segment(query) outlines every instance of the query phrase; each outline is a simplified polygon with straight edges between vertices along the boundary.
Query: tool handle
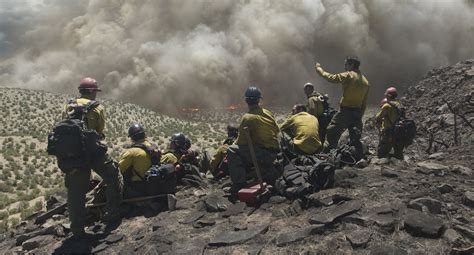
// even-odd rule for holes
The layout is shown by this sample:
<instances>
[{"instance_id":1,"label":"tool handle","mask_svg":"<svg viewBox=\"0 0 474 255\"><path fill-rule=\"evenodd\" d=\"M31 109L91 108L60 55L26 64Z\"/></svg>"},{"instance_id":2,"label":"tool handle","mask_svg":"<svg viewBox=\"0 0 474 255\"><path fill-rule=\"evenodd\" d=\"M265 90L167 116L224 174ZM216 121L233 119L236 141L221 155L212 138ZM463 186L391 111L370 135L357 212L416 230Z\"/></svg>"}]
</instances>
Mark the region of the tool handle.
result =
<instances>
[{"instance_id":1,"label":"tool handle","mask_svg":"<svg viewBox=\"0 0 474 255\"><path fill-rule=\"evenodd\" d=\"M248 127L244 127L243 130L247 139L247 141L251 157L252 161L253 164L256 170L258 180L261 188L263 188L263 180L257 160L253 144Z\"/></svg>"}]
</instances>

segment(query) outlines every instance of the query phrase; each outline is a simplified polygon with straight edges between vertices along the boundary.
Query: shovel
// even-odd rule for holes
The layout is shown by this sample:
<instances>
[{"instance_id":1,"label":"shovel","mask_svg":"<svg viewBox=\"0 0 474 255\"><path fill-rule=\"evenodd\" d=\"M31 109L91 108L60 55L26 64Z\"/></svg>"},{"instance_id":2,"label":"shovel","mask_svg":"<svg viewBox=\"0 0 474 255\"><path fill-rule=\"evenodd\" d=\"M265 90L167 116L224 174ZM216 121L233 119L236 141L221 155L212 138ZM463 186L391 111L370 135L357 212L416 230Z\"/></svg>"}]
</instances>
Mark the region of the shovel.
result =
<instances>
[{"instance_id":1,"label":"shovel","mask_svg":"<svg viewBox=\"0 0 474 255\"><path fill-rule=\"evenodd\" d=\"M248 127L244 127L243 130L244 134L246 137L251 157L251 159L256 171L258 182L258 184L250 186L251 187L244 188L238 191L238 197L241 202L245 202L253 205L257 205L261 202L264 197L268 197L270 193L267 184L263 182L261 172L257 160L253 144Z\"/></svg>"}]
</instances>

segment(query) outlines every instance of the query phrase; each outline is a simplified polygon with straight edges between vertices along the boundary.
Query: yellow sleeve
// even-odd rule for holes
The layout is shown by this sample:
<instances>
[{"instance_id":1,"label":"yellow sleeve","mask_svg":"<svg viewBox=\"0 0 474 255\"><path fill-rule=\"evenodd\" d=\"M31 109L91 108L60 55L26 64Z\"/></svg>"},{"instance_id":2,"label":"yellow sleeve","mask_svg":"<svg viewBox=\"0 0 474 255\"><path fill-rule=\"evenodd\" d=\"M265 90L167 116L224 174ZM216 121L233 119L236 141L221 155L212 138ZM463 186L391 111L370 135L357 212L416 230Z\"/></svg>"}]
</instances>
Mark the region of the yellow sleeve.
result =
<instances>
[{"instance_id":1,"label":"yellow sleeve","mask_svg":"<svg viewBox=\"0 0 474 255\"><path fill-rule=\"evenodd\" d=\"M210 162L210 171L213 175L216 174L217 171L220 164L226 155L228 146L226 145L221 145L213 156Z\"/></svg>"},{"instance_id":2,"label":"yellow sleeve","mask_svg":"<svg viewBox=\"0 0 474 255\"><path fill-rule=\"evenodd\" d=\"M98 113L97 126L96 130L99 134L103 134L105 126L105 108L100 105L98 106L99 110Z\"/></svg>"},{"instance_id":3,"label":"yellow sleeve","mask_svg":"<svg viewBox=\"0 0 474 255\"><path fill-rule=\"evenodd\" d=\"M293 122L294 122L292 117L290 117L281 125L280 130L283 132L288 130L292 128Z\"/></svg>"},{"instance_id":4,"label":"yellow sleeve","mask_svg":"<svg viewBox=\"0 0 474 255\"><path fill-rule=\"evenodd\" d=\"M160 161L160 163L165 164L174 164L178 163L178 159L171 153L167 153L163 155L162 154Z\"/></svg>"},{"instance_id":5,"label":"yellow sleeve","mask_svg":"<svg viewBox=\"0 0 474 255\"><path fill-rule=\"evenodd\" d=\"M129 150L125 150L120 157L119 162L119 169L122 174L124 174L126 170L132 166L133 162L130 151Z\"/></svg>"},{"instance_id":6,"label":"yellow sleeve","mask_svg":"<svg viewBox=\"0 0 474 255\"><path fill-rule=\"evenodd\" d=\"M349 72L345 72L336 74L332 74L324 71L321 67L317 67L319 68L316 68L316 72L323 78L329 82L334 83L341 83L351 77L350 73Z\"/></svg>"},{"instance_id":7,"label":"yellow sleeve","mask_svg":"<svg viewBox=\"0 0 474 255\"><path fill-rule=\"evenodd\" d=\"M368 89L366 93L367 94L365 94L361 108L362 112L362 116L364 115L367 107L368 91Z\"/></svg>"},{"instance_id":8,"label":"yellow sleeve","mask_svg":"<svg viewBox=\"0 0 474 255\"><path fill-rule=\"evenodd\" d=\"M384 118L386 117L388 113L388 109L389 105L388 104L384 104L377 114L376 113L376 118L377 122L381 122L383 119Z\"/></svg>"},{"instance_id":9,"label":"yellow sleeve","mask_svg":"<svg viewBox=\"0 0 474 255\"><path fill-rule=\"evenodd\" d=\"M249 120L244 116L242 119L242 120L239 127L239 132L237 137L234 143L234 144L239 145L246 145L247 143L247 141L244 132L243 128L245 127L249 127L250 128L249 124L250 124Z\"/></svg>"}]
</instances>

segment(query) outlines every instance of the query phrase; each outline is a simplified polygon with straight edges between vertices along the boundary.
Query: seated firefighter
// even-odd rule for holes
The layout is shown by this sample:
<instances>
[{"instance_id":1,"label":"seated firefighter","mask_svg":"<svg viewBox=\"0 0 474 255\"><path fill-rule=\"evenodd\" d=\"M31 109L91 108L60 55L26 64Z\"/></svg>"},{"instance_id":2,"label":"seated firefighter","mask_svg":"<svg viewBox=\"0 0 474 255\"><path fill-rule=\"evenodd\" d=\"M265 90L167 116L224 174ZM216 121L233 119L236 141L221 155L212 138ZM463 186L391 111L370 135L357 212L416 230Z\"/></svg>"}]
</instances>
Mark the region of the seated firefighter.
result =
<instances>
[{"instance_id":1,"label":"seated firefighter","mask_svg":"<svg viewBox=\"0 0 474 255\"><path fill-rule=\"evenodd\" d=\"M376 116L377 123L381 124L379 135L379 143L377 151L378 158L387 158L392 148L393 148L394 152L394 157L398 159L403 160L403 152L404 146L401 142L394 139L394 125L399 118L402 117L403 113L402 107L399 101L396 100L397 96L397 91L395 87L389 87L385 93L385 99L381 103L381 107L379 111Z\"/></svg>"},{"instance_id":2,"label":"seated firefighter","mask_svg":"<svg viewBox=\"0 0 474 255\"><path fill-rule=\"evenodd\" d=\"M227 125L227 137L224 141L222 145L220 145L210 161L209 169L212 175L216 178L221 178L228 175L227 151L230 145L232 145L236 139L238 135L238 125L231 123Z\"/></svg>"},{"instance_id":3,"label":"seated firefighter","mask_svg":"<svg viewBox=\"0 0 474 255\"><path fill-rule=\"evenodd\" d=\"M289 158L293 158L299 155L303 155L314 154L322 150L322 146L318 132L318 125L319 127L318 119L314 116L306 112L306 106L297 103L292 110L292 115L284 122L280 128L282 132L282 142L283 150Z\"/></svg>"},{"instance_id":4,"label":"seated firefighter","mask_svg":"<svg viewBox=\"0 0 474 255\"><path fill-rule=\"evenodd\" d=\"M281 171L275 167L274 162L276 160L279 149L278 135L279 129L271 112L259 106L259 102L261 98L261 91L256 87L249 87L245 93L245 100L248 106L248 113L244 114L241 121L237 138L233 145L229 146L227 154L229 174L232 182L231 193L231 197L236 197L239 190L247 186L247 174L254 174L254 171L251 171L249 166L252 166L252 162L247 138L243 128L247 128L253 143L254 150L262 173L263 180L268 184L273 185L276 179L281 175Z\"/></svg>"},{"instance_id":5,"label":"seated firefighter","mask_svg":"<svg viewBox=\"0 0 474 255\"><path fill-rule=\"evenodd\" d=\"M170 142L168 151L163 154L160 161L163 164L173 164L176 168L176 174L178 182L185 185L198 186L202 185L201 180L200 165L201 167L201 159L199 155L196 151L191 150L191 140L182 133L176 133L170 138Z\"/></svg>"},{"instance_id":6,"label":"seated firefighter","mask_svg":"<svg viewBox=\"0 0 474 255\"><path fill-rule=\"evenodd\" d=\"M124 177L124 198L142 197L152 195L174 193L176 184L176 179L173 165L164 165L160 166L160 152L155 144L151 144L146 138L146 133L144 128L139 124L136 123L131 125L128 131L128 135L132 142L121 155L119 161L119 169Z\"/></svg>"}]
</instances>

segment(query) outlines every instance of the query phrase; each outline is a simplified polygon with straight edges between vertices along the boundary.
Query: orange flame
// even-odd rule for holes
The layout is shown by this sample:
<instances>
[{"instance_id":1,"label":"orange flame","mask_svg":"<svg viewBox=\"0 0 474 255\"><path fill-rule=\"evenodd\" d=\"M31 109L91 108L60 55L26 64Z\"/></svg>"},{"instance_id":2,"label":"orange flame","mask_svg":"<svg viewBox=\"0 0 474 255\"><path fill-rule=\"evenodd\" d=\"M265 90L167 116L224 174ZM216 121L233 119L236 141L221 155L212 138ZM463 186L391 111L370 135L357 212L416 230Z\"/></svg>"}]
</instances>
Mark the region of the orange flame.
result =
<instances>
[{"instance_id":1,"label":"orange flame","mask_svg":"<svg viewBox=\"0 0 474 255\"><path fill-rule=\"evenodd\" d=\"M234 110L242 108L243 107L239 104L232 104L228 106L225 108L228 110Z\"/></svg>"},{"instance_id":2,"label":"orange flame","mask_svg":"<svg viewBox=\"0 0 474 255\"><path fill-rule=\"evenodd\" d=\"M200 111L200 108L182 108L181 111L187 113L197 112Z\"/></svg>"}]
</instances>

